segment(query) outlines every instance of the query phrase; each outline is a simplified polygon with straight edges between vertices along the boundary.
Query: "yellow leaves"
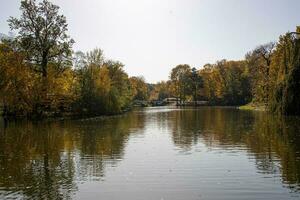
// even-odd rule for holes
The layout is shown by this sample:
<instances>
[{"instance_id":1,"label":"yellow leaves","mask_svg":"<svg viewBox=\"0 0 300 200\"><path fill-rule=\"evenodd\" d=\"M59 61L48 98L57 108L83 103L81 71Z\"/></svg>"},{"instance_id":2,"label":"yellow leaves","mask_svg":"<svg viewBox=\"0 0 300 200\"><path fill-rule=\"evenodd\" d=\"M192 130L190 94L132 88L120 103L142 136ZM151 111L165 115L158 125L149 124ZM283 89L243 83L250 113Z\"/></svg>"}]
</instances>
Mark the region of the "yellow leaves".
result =
<instances>
[{"instance_id":1,"label":"yellow leaves","mask_svg":"<svg viewBox=\"0 0 300 200\"><path fill-rule=\"evenodd\" d=\"M130 81L132 96L135 97L137 95L138 91L137 90L138 84L136 79L134 78L136 77L132 77L128 80Z\"/></svg>"},{"instance_id":2,"label":"yellow leaves","mask_svg":"<svg viewBox=\"0 0 300 200\"><path fill-rule=\"evenodd\" d=\"M1 75L0 86L0 98L6 106L12 106L14 110L27 110L31 110L32 104L30 100L30 96L32 91L33 82L32 78L33 74L29 69L24 63L24 58L22 54L15 52L10 49L8 45L2 43L0 46L0 71Z\"/></svg>"},{"instance_id":3,"label":"yellow leaves","mask_svg":"<svg viewBox=\"0 0 300 200\"><path fill-rule=\"evenodd\" d=\"M148 89L147 85L142 77L132 77L129 79L132 91L132 95L135 100L147 100L148 96Z\"/></svg>"},{"instance_id":4,"label":"yellow leaves","mask_svg":"<svg viewBox=\"0 0 300 200\"><path fill-rule=\"evenodd\" d=\"M111 80L109 75L109 71L107 67L101 67L96 70L96 74L97 74L94 80L95 86L96 86L98 95L103 96L109 95L108 94L111 89Z\"/></svg>"},{"instance_id":5,"label":"yellow leaves","mask_svg":"<svg viewBox=\"0 0 300 200\"><path fill-rule=\"evenodd\" d=\"M58 74L55 68L51 67L51 64L48 68L48 74L47 78L48 88L48 93L52 94L59 95L63 96L64 95L68 96L71 95L73 88L73 87L76 83L76 80L73 71L69 68L65 69L63 72Z\"/></svg>"},{"instance_id":6,"label":"yellow leaves","mask_svg":"<svg viewBox=\"0 0 300 200\"><path fill-rule=\"evenodd\" d=\"M231 105L242 103L248 100L250 92L249 79L247 67L245 61L227 61L223 60L212 65L207 65L199 72L202 77L204 82L204 90L202 94L209 100L218 102L222 104L233 104Z\"/></svg>"},{"instance_id":7,"label":"yellow leaves","mask_svg":"<svg viewBox=\"0 0 300 200\"><path fill-rule=\"evenodd\" d=\"M153 91L152 89L150 95L149 99L152 100L162 100L168 97L170 97L171 93L171 88L172 90L171 85L169 80L169 82L161 81L154 85Z\"/></svg>"},{"instance_id":8,"label":"yellow leaves","mask_svg":"<svg viewBox=\"0 0 300 200\"><path fill-rule=\"evenodd\" d=\"M33 70L33 65L26 64L24 57L20 52L15 51L7 45L2 43L0 46L0 71L1 75L0 86L0 99L13 115L26 115L36 111L36 105L43 104L47 101L47 105L57 108L62 101L70 102L73 98L75 81L74 73L70 67L61 73L58 73L53 64L48 66L48 75L46 80L38 73ZM42 96L43 90L43 83L47 83L46 99Z\"/></svg>"}]
</instances>

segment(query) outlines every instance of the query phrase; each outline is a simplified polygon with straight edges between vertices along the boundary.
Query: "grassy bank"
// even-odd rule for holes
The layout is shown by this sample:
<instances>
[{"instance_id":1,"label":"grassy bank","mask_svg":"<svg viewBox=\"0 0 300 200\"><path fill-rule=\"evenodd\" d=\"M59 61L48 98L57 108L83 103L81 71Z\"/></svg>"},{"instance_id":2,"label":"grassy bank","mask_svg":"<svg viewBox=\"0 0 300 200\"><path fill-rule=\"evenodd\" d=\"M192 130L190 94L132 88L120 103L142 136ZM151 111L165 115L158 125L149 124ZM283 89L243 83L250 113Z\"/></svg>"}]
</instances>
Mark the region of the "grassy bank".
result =
<instances>
[{"instance_id":1,"label":"grassy bank","mask_svg":"<svg viewBox=\"0 0 300 200\"><path fill-rule=\"evenodd\" d=\"M237 107L241 110L249 110L262 111L266 111L266 109L265 105L250 103L242 106Z\"/></svg>"}]
</instances>

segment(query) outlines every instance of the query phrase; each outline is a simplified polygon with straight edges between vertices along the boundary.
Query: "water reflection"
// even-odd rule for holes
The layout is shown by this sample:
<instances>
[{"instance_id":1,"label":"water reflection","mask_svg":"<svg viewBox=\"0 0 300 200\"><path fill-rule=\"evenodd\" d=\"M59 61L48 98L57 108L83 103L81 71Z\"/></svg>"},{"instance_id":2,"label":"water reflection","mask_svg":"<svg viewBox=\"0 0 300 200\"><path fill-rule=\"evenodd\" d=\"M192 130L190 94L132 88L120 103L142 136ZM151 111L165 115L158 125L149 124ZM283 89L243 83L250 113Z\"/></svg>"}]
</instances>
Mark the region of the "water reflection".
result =
<instances>
[{"instance_id":1,"label":"water reflection","mask_svg":"<svg viewBox=\"0 0 300 200\"><path fill-rule=\"evenodd\" d=\"M76 182L102 178L100 177L104 176L104 169L106 164L115 165L117 161L121 159L123 155L124 147L131 131L142 128L144 124L143 116L135 115L131 113L126 116L102 120L81 120L65 122L48 122L40 123L24 122L11 122L6 126L1 126L0 139L0 197L15 198L22 196L32 199L69 199L77 189Z\"/></svg>"},{"instance_id":2,"label":"water reflection","mask_svg":"<svg viewBox=\"0 0 300 200\"><path fill-rule=\"evenodd\" d=\"M299 191L300 183L300 119L293 117L276 117L266 113L261 112L241 111L230 108L210 108L208 107L196 110L187 109L176 112L170 112L168 117L175 120L170 120L169 126L172 127L172 138L175 145L187 151L189 151L200 140L208 147L216 149L221 149L229 151L242 150L248 151L250 157L254 157L257 167L260 173L273 174L280 171L284 183L290 184L288 186Z\"/></svg>"},{"instance_id":3,"label":"water reflection","mask_svg":"<svg viewBox=\"0 0 300 200\"><path fill-rule=\"evenodd\" d=\"M121 161L125 163L123 167L129 171L134 170L134 167L143 167L145 171L151 173L151 165L153 157L149 156L149 151L130 151L135 144L139 148L160 141L167 145L170 140L174 148L165 145L165 151L168 153L155 155L155 160L170 158L176 160L184 158L185 153L192 155L198 150L203 152L204 146L209 152L218 153L222 155L232 152L242 152L247 154L248 158L254 162L258 173L273 176L279 176L284 187L288 187L293 193L299 193L300 183L300 120L296 118L278 118L262 112L239 111L233 108L220 108L205 107L197 109L150 108L129 113L124 116L98 120L77 120L62 122L11 122L7 124L0 120L0 198L19 197L34 199L71 199L76 193L80 193L80 184L90 182L106 182L120 180L109 177L105 178L107 171L117 167ZM150 164L137 166L129 160L133 156L147 160ZM161 174L165 163L158 162L154 165ZM196 177L198 172L192 171L187 174ZM150 179L159 185L160 179ZM164 182L172 184L171 176L169 181L165 178ZM137 138L145 143L132 142ZM154 135L159 136L156 140L152 140ZM185 182L196 180L186 178ZM168 135L167 139L163 136L164 132ZM180 155L171 153L176 150ZM202 165L197 160L196 165ZM182 174L176 174L177 179ZM225 177L216 177L221 180ZM199 184L200 179L194 184ZM215 166L211 166L212 171Z\"/></svg>"}]
</instances>

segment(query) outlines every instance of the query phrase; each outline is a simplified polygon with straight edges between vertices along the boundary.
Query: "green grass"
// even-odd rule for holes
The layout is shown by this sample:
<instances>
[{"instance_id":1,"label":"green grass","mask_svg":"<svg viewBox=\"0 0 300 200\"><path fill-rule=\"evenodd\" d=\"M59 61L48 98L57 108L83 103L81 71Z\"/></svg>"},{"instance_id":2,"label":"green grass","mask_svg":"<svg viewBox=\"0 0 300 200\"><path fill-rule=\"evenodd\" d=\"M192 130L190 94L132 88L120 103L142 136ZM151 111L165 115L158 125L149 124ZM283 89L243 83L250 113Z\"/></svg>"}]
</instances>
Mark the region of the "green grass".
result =
<instances>
[{"instance_id":1,"label":"green grass","mask_svg":"<svg viewBox=\"0 0 300 200\"><path fill-rule=\"evenodd\" d=\"M260 105L251 103L241 106L239 106L239 109L242 110L250 110L261 111L265 111L266 109L264 105Z\"/></svg>"}]
</instances>

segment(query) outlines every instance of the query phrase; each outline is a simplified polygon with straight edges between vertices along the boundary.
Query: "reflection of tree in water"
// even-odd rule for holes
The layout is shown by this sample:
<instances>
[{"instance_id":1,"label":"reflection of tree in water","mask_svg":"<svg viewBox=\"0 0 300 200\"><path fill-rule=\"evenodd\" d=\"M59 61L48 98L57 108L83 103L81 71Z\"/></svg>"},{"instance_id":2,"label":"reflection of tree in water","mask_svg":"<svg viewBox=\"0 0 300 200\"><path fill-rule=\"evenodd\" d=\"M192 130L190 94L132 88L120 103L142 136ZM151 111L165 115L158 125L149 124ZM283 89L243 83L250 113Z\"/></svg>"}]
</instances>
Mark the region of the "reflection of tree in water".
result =
<instances>
[{"instance_id":1,"label":"reflection of tree in water","mask_svg":"<svg viewBox=\"0 0 300 200\"><path fill-rule=\"evenodd\" d=\"M239 149L247 149L250 157L254 157L258 169L260 173L281 173L283 178L284 183L290 184L291 187L296 184L299 190L300 184L300 120L295 118L277 118L262 112L251 112L234 110L234 109L203 108L196 111L190 110L183 110L169 113L169 126L172 130L174 144L185 150L189 150L200 140L209 147L213 147L230 150Z\"/></svg>"},{"instance_id":2,"label":"reflection of tree in water","mask_svg":"<svg viewBox=\"0 0 300 200\"><path fill-rule=\"evenodd\" d=\"M53 125L45 124L42 126L29 123L11 123L5 130L1 129L0 142L0 184L2 188L5 188L9 191L19 192L28 197L36 199L56 199L69 198L73 190L76 189L73 178L74 172L74 164L72 159L62 155L64 136L64 132L54 124Z\"/></svg>"},{"instance_id":3,"label":"reflection of tree in water","mask_svg":"<svg viewBox=\"0 0 300 200\"><path fill-rule=\"evenodd\" d=\"M78 122L77 124L72 126L67 126L72 128L72 133L77 135L76 144L76 149L79 150L80 158L79 163L77 170L80 175L77 177L81 180L85 180L88 178L94 179L98 179L105 174L103 170L105 164L115 165L119 160L123 158L124 148L130 134L135 133L130 130L142 129L144 125L144 117L136 115L133 113L129 113L125 116L121 117L106 119L102 121L95 120Z\"/></svg>"},{"instance_id":4,"label":"reflection of tree in water","mask_svg":"<svg viewBox=\"0 0 300 200\"><path fill-rule=\"evenodd\" d=\"M300 120L296 118L286 118L280 117L280 118L268 115L261 114L256 116L256 120L253 126L252 138L247 137L244 139L256 157L256 159L259 169L267 173L272 171L279 170L281 171L283 180L286 183L293 185L298 185L297 191L299 190L300 184L300 156L299 158L300 150ZM276 164L280 161L280 169Z\"/></svg>"},{"instance_id":5,"label":"reflection of tree in water","mask_svg":"<svg viewBox=\"0 0 300 200\"><path fill-rule=\"evenodd\" d=\"M7 195L12 192L16 196L21 195L33 199L69 199L77 189L76 182L85 180L91 177L99 177L104 175L104 168L106 163L114 164L123 157L124 147L130 133L131 128L137 129L142 127L144 123L143 117L130 114L124 117L102 120L58 122L46 123L11 123L4 129L0 124L0 195Z\"/></svg>"},{"instance_id":6,"label":"reflection of tree in water","mask_svg":"<svg viewBox=\"0 0 300 200\"><path fill-rule=\"evenodd\" d=\"M175 145L183 149L184 150L190 150L193 143L197 143L199 136L199 132L198 132L200 124L194 123L196 121L203 121L199 118L203 118L196 112L192 112L185 110L180 110L173 112L169 112L167 116L169 120L167 125L172 128L172 138Z\"/></svg>"},{"instance_id":7,"label":"reflection of tree in water","mask_svg":"<svg viewBox=\"0 0 300 200\"><path fill-rule=\"evenodd\" d=\"M172 135L175 145L184 149L189 150L193 144L197 144L199 139L204 139L204 142L209 146L225 145L229 142L233 144L237 144L241 142L240 139L241 136L238 130L242 123L249 123L239 116L236 111L229 109L225 112L221 109L216 109L208 107L204 107L203 109L194 110L190 109L174 112L170 112L169 117L172 120L169 120L169 125L172 129ZM227 119L226 123L224 123L224 119ZM240 123L236 123L238 120ZM229 132L231 134L225 134Z\"/></svg>"}]
</instances>

